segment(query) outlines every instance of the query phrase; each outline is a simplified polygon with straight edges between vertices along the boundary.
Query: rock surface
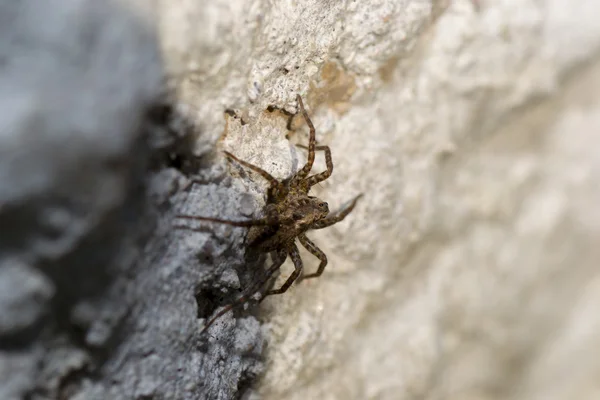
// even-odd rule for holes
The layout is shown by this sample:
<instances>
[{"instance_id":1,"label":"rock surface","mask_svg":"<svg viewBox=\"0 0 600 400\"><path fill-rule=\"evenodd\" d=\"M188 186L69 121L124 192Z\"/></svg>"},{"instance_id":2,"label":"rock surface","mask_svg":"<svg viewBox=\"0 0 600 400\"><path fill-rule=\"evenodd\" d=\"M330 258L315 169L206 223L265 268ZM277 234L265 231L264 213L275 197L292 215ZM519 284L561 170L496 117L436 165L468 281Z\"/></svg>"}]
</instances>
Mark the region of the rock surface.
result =
<instances>
[{"instance_id":1,"label":"rock surface","mask_svg":"<svg viewBox=\"0 0 600 400\"><path fill-rule=\"evenodd\" d=\"M203 304L202 288L218 293L221 279L212 263L222 265L223 273L232 271L243 259L242 231L230 232L227 240L218 241L210 232L188 234L184 242L173 228L172 215L184 207L188 194L180 189L188 181L179 169L167 167L185 156L183 146L189 127L183 112L173 111L164 87L164 69L154 16L142 2L50 1L0 1L0 102L3 106L0 127L0 394L2 400L25 399L62 399L235 398L261 370L262 341L256 318L217 328L218 342L200 342L199 306ZM228 213L241 207L240 184L227 189L222 167L204 168L204 180L219 182L201 192Z\"/></svg>"},{"instance_id":2,"label":"rock surface","mask_svg":"<svg viewBox=\"0 0 600 400\"><path fill-rule=\"evenodd\" d=\"M597 1L391 1L296 2L224 1L198 6L183 0L163 3L161 31L170 69L180 74L180 97L191 106L208 140L200 140L194 150L202 155L223 132L228 135L217 144L281 177L303 160L304 152L288 145L306 140L306 128L294 117L291 132L282 130L279 137L263 126L269 106L295 113L294 95L301 93L311 109L320 142L331 146L336 170L315 192L336 207L360 191L366 194L354 213L344 223L308 235L329 255L330 265L320 280L302 283L284 296L266 301L268 345L266 372L257 391L264 399L379 399L442 398L472 399L593 398L597 390L599 332L595 310L600 216L597 211L599 168L600 70L598 64L600 30L593 17L600 11ZM288 115L277 111L269 116L283 126ZM307 269L316 268L316 260L304 252ZM223 116L223 109L232 110L237 117ZM325 168L322 159L315 169Z\"/></svg>"},{"instance_id":3,"label":"rock surface","mask_svg":"<svg viewBox=\"0 0 600 400\"><path fill-rule=\"evenodd\" d=\"M164 0L157 2L155 21L138 2L52 2L20 9L9 1L0 2L0 36L12 38L0 43L0 101L3 105L0 139L0 399L151 399L304 399L593 399L598 392L600 320L596 311L599 291L600 165L600 27L596 21L600 4L592 0L318 1L289 2ZM178 213L242 219L260 215L266 182L223 160L223 148L283 179L303 164L306 154L294 144L307 142L307 128L296 116L295 94L301 93L317 128L317 140L332 147L335 172L314 191L335 209L360 192L366 195L345 222L308 235L328 254L329 266L321 279L304 282L256 307L227 314L203 336L199 334L206 317L248 285L264 259L250 260L244 246L245 230L222 225L172 223ZM176 113L185 123L148 116L160 97L163 67L174 89ZM316 269L317 260L303 251L306 270ZM178 136L193 125L192 144ZM324 160L318 157L314 171L325 169Z\"/></svg>"}]
</instances>

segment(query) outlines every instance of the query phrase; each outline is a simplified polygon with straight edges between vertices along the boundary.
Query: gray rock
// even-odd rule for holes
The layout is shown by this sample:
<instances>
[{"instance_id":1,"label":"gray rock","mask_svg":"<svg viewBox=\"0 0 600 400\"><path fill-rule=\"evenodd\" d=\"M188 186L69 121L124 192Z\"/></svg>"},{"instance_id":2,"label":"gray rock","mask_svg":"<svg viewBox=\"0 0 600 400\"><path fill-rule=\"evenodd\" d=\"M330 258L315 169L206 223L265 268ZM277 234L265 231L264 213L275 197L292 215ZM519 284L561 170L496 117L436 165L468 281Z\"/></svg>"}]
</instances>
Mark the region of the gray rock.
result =
<instances>
[{"instance_id":1,"label":"gray rock","mask_svg":"<svg viewBox=\"0 0 600 400\"><path fill-rule=\"evenodd\" d=\"M24 350L15 350L8 352L4 351L0 352L0 390L0 398L7 400L11 400L22 399L35 386L38 363L42 356L42 348L33 346Z\"/></svg>"},{"instance_id":2,"label":"gray rock","mask_svg":"<svg viewBox=\"0 0 600 400\"><path fill-rule=\"evenodd\" d=\"M96 399L167 398L233 398L260 370L262 344L256 320L215 327L210 333L218 339L208 343L199 336L198 308L212 311L202 294L221 289L234 295L233 279L220 280L220 275L235 275L243 264L242 229L229 232L226 241L217 234L179 231L173 235L171 210L180 209L188 196L177 193L186 179L178 169L164 168L165 151L187 147L175 131L190 127L178 119L169 120L169 107L158 107L163 101L163 69L154 26L114 2L49 0L45 2L1 0L0 13L0 167L0 399L43 399L66 398ZM206 194L221 205L217 212L234 212L241 207L249 214L249 199L240 207L240 190L213 185L206 186ZM207 172L207 183L224 181L221 166Z\"/></svg>"},{"instance_id":3,"label":"gray rock","mask_svg":"<svg viewBox=\"0 0 600 400\"><path fill-rule=\"evenodd\" d=\"M49 279L37 270L21 263L8 260L0 267L0 342L23 340L23 334L31 333L31 329L39 330L41 319L47 311L47 304L54 294L54 287Z\"/></svg>"}]
</instances>

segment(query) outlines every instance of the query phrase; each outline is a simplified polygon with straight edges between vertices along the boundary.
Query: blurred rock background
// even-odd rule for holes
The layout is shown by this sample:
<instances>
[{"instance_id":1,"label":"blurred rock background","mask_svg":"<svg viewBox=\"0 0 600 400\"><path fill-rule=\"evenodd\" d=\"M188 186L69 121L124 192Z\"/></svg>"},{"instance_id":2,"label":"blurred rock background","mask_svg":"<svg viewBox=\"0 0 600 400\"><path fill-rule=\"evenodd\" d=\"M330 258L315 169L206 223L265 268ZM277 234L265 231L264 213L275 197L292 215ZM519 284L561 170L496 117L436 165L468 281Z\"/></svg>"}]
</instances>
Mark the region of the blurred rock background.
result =
<instances>
[{"instance_id":1,"label":"blurred rock background","mask_svg":"<svg viewBox=\"0 0 600 400\"><path fill-rule=\"evenodd\" d=\"M43 4L0 2L0 69L0 101L4 105L0 134L0 398L69 398L464 399L596 399L599 393L600 281L598 269L600 229L600 66L599 3L592 0L445 0L303 1L299 2L162 0L149 6L140 2L54 1ZM227 315L202 338L199 333L205 317L247 284L257 266L244 259L244 229L208 225L197 231L173 229L173 213L251 218L264 204L264 182L226 163L219 150L226 149L283 179L305 161L305 152L293 144L307 142L307 129L301 118L294 117L296 93L303 95L317 129L318 142L331 146L336 171L314 191L335 209L361 191L366 195L345 222L308 235L329 255L329 267L320 279L299 284L284 295L270 298L260 307ZM163 81L170 88L173 113L164 118L155 110L164 97ZM317 261L304 251L306 269L316 268ZM201 182L183 191L191 177ZM319 157L314 170L325 169Z\"/></svg>"}]
</instances>

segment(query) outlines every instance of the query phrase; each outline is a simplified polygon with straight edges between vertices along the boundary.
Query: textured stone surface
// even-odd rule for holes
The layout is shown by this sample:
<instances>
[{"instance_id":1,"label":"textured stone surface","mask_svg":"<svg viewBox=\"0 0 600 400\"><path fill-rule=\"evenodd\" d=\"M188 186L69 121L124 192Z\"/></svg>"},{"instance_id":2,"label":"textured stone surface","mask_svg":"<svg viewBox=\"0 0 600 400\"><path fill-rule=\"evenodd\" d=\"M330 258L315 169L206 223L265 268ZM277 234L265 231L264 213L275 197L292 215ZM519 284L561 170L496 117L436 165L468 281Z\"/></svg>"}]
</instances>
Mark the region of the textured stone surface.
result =
<instances>
[{"instance_id":1,"label":"textured stone surface","mask_svg":"<svg viewBox=\"0 0 600 400\"><path fill-rule=\"evenodd\" d=\"M47 304L54 294L54 288L49 279L35 269L19 263L8 260L0 268L0 337L3 341L18 340L25 334L28 329L33 330L39 329L41 320L47 312Z\"/></svg>"},{"instance_id":2,"label":"textured stone surface","mask_svg":"<svg viewBox=\"0 0 600 400\"><path fill-rule=\"evenodd\" d=\"M207 152L220 134L228 134L216 147L227 149L279 176L302 160L304 154L286 143L307 140L301 120L292 120L293 133L282 130L278 137L263 125L269 105L295 112L294 95L300 92L306 98L317 127L319 141L331 145L336 167L333 176L314 191L336 207L360 191L367 195L345 223L309 235L329 254L330 264L322 279L297 286L284 296L266 301L269 341L267 369L258 391L265 398L379 399L430 398L595 398L597 373L598 319L594 311L600 219L595 207L599 199L598 74L599 29L593 18L600 10L595 1L475 1L257 2L224 1L198 6L192 1L162 2L162 38L170 69L178 74L180 97L189 104L205 135L196 145L197 154ZM271 114L272 126L285 124L285 114ZM314 268L317 262L305 253L307 268ZM223 116L227 108L238 117Z\"/></svg>"},{"instance_id":3,"label":"textured stone surface","mask_svg":"<svg viewBox=\"0 0 600 400\"><path fill-rule=\"evenodd\" d=\"M141 12L136 14L112 2L2 1L0 5L0 61L0 103L3 109L0 125L0 329L0 397L4 399L37 399L62 397L70 381L79 384L77 374L103 360L99 353L113 351L107 342L115 336L112 330L122 316L122 298L109 291L116 280L123 282L135 256L135 240L152 225L140 223L140 217L145 213L144 182L152 152L147 140L152 131L147 115L161 95L163 69L154 32Z\"/></svg>"},{"instance_id":4,"label":"textured stone surface","mask_svg":"<svg viewBox=\"0 0 600 400\"><path fill-rule=\"evenodd\" d=\"M0 142L0 399L111 399L186 398L229 399L241 395L261 371L262 337L255 317L218 325L201 341L199 317L215 308L227 292L235 294L252 276L242 270L237 276L234 269L243 265L243 230L185 232L173 229L173 212L242 213L251 218L257 207L240 179L232 183L221 164L199 169L202 160L190 159L185 140L192 127L186 117L186 105L170 104L164 85L163 67L154 16L145 2L50 1L45 3L0 1L0 69L0 101L2 108ZM169 163L182 168L210 184L188 192L181 190L189 182L179 169L166 167Z\"/></svg>"},{"instance_id":5,"label":"textured stone surface","mask_svg":"<svg viewBox=\"0 0 600 400\"><path fill-rule=\"evenodd\" d=\"M49 1L45 3L0 1L0 70L0 101L2 108L0 142L0 399L141 399L154 398L191 399L231 399L242 394L261 371L262 338L256 318L249 317L234 325L226 319L201 340L199 318L212 311L227 293L234 295L253 275L234 270L244 264L243 230L185 232L173 229L173 212L229 214L239 211L250 218L258 207L241 180L232 182L222 165L206 166L195 177L211 184L187 192L180 189L189 182L179 169L165 167L165 159L193 174L203 162L189 158L185 139L191 127L183 104L166 104L162 61L154 18L144 2Z\"/></svg>"},{"instance_id":6,"label":"textured stone surface","mask_svg":"<svg viewBox=\"0 0 600 400\"><path fill-rule=\"evenodd\" d=\"M4 109L0 133L0 257L0 323L0 398L148 399L316 398L321 399L573 399L597 398L600 334L597 312L600 158L599 153L600 87L598 3L592 0L320 1L289 2L164 0L157 3L158 36L180 114L195 125L193 146L178 140L170 168L165 168L160 150L174 139L146 113L159 95L161 68L151 21L136 3L52 2L20 9L10 1L0 2L2 44L0 48L0 100ZM244 252L244 229L206 224L181 224L198 230L172 229L175 212L246 219L260 214L266 184L258 177L224 161L219 150L226 149L282 178L303 164L305 152L293 144L306 142L306 125L294 114L296 92L303 96L316 125L318 141L332 147L335 166L334 176L314 189L334 209L361 191L365 196L346 222L308 235L328 254L330 265L321 279L299 284L283 296L270 298L260 307L227 314L202 337L198 334L206 316L249 284L261 263ZM316 260L303 252L307 270L316 268ZM192 149L199 158L189 159L184 150ZM314 170L325 168L319 156ZM170 130L186 131L186 123Z\"/></svg>"}]
</instances>

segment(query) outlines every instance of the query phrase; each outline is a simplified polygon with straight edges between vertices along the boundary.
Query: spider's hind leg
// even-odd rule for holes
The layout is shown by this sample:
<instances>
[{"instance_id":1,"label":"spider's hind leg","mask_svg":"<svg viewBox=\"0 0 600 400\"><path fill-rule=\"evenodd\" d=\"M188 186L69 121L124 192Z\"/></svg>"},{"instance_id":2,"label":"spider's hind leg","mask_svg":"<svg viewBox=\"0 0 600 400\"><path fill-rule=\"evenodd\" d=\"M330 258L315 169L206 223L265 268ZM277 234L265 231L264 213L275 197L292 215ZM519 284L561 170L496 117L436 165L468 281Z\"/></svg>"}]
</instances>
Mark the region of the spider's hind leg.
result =
<instances>
[{"instance_id":1,"label":"spider's hind leg","mask_svg":"<svg viewBox=\"0 0 600 400\"><path fill-rule=\"evenodd\" d=\"M238 221L215 218L190 215L185 215L181 214L176 216L176 218L183 219L188 219L195 220L225 224L238 227L266 226L271 225L277 224L277 222L268 217L259 219ZM177 226L176 229L189 229L193 230L195 229L183 226Z\"/></svg>"},{"instance_id":2,"label":"spider's hind leg","mask_svg":"<svg viewBox=\"0 0 600 400\"><path fill-rule=\"evenodd\" d=\"M238 227L268 226L276 225L280 223L276 209L267 206L265 210L266 217L248 220L242 220L238 221L209 217L191 215L181 214L175 216L175 218L220 223ZM195 230L187 227L178 226L177 229L188 229Z\"/></svg>"},{"instance_id":3,"label":"spider's hind leg","mask_svg":"<svg viewBox=\"0 0 600 400\"><path fill-rule=\"evenodd\" d=\"M244 294L228 305L226 306L220 311L207 321L201 333L203 333L218 319L222 316L236 307L243 305L251 299L253 295L261 289L271 278L274 274L281 266L287 257L286 251L279 250L273 260L273 264L271 266L266 272L262 279L257 282ZM263 300L268 294L268 293L260 299L259 302Z\"/></svg>"},{"instance_id":4,"label":"spider's hind leg","mask_svg":"<svg viewBox=\"0 0 600 400\"><path fill-rule=\"evenodd\" d=\"M245 161L240 159L229 152L224 151L227 157L235 161L241 165L257 173L263 177L263 178L269 182L272 188L280 188L280 182L267 172L261 168Z\"/></svg>"}]
</instances>

